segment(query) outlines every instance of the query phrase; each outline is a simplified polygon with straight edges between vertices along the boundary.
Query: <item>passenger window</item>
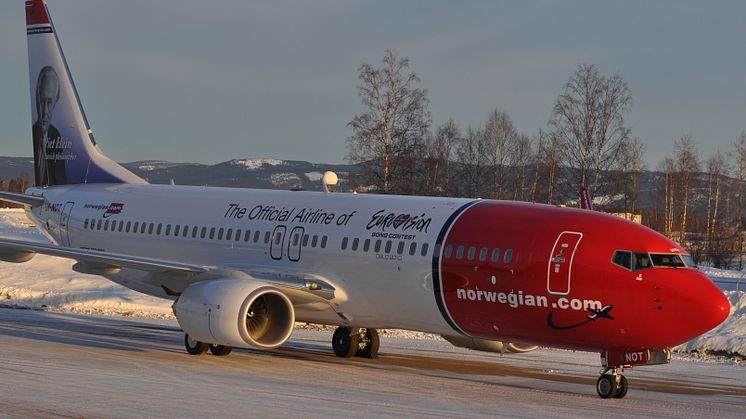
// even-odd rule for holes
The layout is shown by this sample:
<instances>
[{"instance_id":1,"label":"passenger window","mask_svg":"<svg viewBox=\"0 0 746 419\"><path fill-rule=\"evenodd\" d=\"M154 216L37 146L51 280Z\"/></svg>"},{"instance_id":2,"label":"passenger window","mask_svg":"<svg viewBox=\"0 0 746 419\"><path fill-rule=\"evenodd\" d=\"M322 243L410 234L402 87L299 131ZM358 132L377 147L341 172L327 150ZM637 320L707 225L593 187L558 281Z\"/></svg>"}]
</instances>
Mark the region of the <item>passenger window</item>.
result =
<instances>
[{"instance_id":1,"label":"passenger window","mask_svg":"<svg viewBox=\"0 0 746 419\"><path fill-rule=\"evenodd\" d=\"M200 238L203 239L206 237L207 233L207 228L202 226L200 234Z\"/></svg>"},{"instance_id":2,"label":"passenger window","mask_svg":"<svg viewBox=\"0 0 746 419\"><path fill-rule=\"evenodd\" d=\"M300 242L300 234L296 233L293 237L292 244L294 246L298 246Z\"/></svg>"},{"instance_id":3,"label":"passenger window","mask_svg":"<svg viewBox=\"0 0 746 419\"><path fill-rule=\"evenodd\" d=\"M196 238L197 237L198 227L199 226L194 226L192 230L192 238Z\"/></svg>"},{"instance_id":4,"label":"passenger window","mask_svg":"<svg viewBox=\"0 0 746 419\"><path fill-rule=\"evenodd\" d=\"M176 225L174 229L174 236L177 237L179 236L180 232L180 225Z\"/></svg>"},{"instance_id":5,"label":"passenger window","mask_svg":"<svg viewBox=\"0 0 746 419\"><path fill-rule=\"evenodd\" d=\"M500 249L499 248L495 248L492 252L491 259L492 263L496 263L495 264L499 262L500 253Z\"/></svg>"},{"instance_id":6,"label":"passenger window","mask_svg":"<svg viewBox=\"0 0 746 419\"><path fill-rule=\"evenodd\" d=\"M213 239L215 236L216 228L214 227L213 226L210 230L209 235L209 239Z\"/></svg>"},{"instance_id":7,"label":"passenger window","mask_svg":"<svg viewBox=\"0 0 746 419\"><path fill-rule=\"evenodd\" d=\"M479 260L482 262L486 261L488 253L488 248L486 247L482 247L480 251Z\"/></svg>"},{"instance_id":8,"label":"passenger window","mask_svg":"<svg viewBox=\"0 0 746 419\"><path fill-rule=\"evenodd\" d=\"M85 219L84 224L84 229L88 229L89 223L89 219Z\"/></svg>"},{"instance_id":9,"label":"passenger window","mask_svg":"<svg viewBox=\"0 0 746 419\"><path fill-rule=\"evenodd\" d=\"M258 244L260 236L260 231L255 231L253 241Z\"/></svg>"},{"instance_id":10,"label":"passenger window","mask_svg":"<svg viewBox=\"0 0 746 419\"><path fill-rule=\"evenodd\" d=\"M402 255L404 250L405 244L403 241L400 241L398 244L397 250L397 254Z\"/></svg>"},{"instance_id":11,"label":"passenger window","mask_svg":"<svg viewBox=\"0 0 746 419\"><path fill-rule=\"evenodd\" d=\"M619 251L619 250L614 253L612 260L612 263L629 270L632 270L632 259L631 252L627 251Z\"/></svg>"},{"instance_id":12,"label":"passenger window","mask_svg":"<svg viewBox=\"0 0 746 419\"><path fill-rule=\"evenodd\" d=\"M226 230L226 235L225 239L228 241L230 241L233 237L233 230L234 229L230 228ZM237 231L237 236L240 236L240 231Z\"/></svg>"},{"instance_id":13,"label":"passenger window","mask_svg":"<svg viewBox=\"0 0 746 419\"><path fill-rule=\"evenodd\" d=\"M112 231L112 232L116 230L116 220L112 220L111 223L110 227L110 231Z\"/></svg>"},{"instance_id":14,"label":"passenger window","mask_svg":"<svg viewBox=\"0 0 746 419\"><path fill-rule=\"evenodd\" d=\"M379 253L381 250L382 241L379 239L377 239L374 246L374 252Z\"/></svg>"},{"instance_id":15,"label":"passenger window","mask_svg":"<svg viewBox=\"0 0 746 419\"><path fill-rule=\"evenodd\" d=\"M155 226L155 224L154 223L150 223L148 227L148 234L151 234L152 236Z\"/></svg>"},{"instance_id":16,"label":"passenger window","mask_svg":"<svg viewBox=\"0 0 746 419\"><path fill-rule=\"evenodd\" d=\"M95 229L100 230L101 230L103 220L101 220L99 219L97 223L97 228Z\"/></svg>"},{"instance_id":17,"label":"passenger window","mask_svg":"<svg viewBox=\"0 0 746 419\"><path fill-rule=\"evenodd\" d=\"M363 250L364 252L368 252L370 250L370 246L371 240L369 239L365 239L363 246Z\"/></svg>"},{"instance_id":18,"label":"passenger window","mask_svg":"<svg viewBox=\"0 0 746 419\"><path fill-rule=\"evenodd\" d=\"M512 249L507 249L505 252L503 260L504 263L507 264L511 262L512 257L512 253L513 253Z\"/></svg>"},{"instance_id":19,"label":"passenger window","mask_svg":"<svg viewBox=\"0 0 746 419\"><path fill-rule=\"evenodd\" d=\"M107 220L104 222L103 229L105 231L107 231L109 226L109 220Z\"/></svg>"},{"instance_id":20,"label":"passenger window","mask_svg":"<svg viewBox=\"0 0 746 419\"><path fill-rule=\"evenodd\" d=\"M251 232L250 230L246 230L244 234L244 242L248 242L250 240ZM237 236L236 240L239 240L239 237Z\"/></svg>"},{"instance_id":21,"label":"passenger window","mask_svg":"<svg viewBox=\"0 0 746 419\"><path fill-rule=\"evenodd\" d=\"M277 231L274 235L273 240L275 245L279 245L281 243L282 239L282 233L278 232Z\"/></svg>"},{"instance_id":22,"label":"passenger window","mask_svg":"<svg viewBox=\"0 0 746 419\"><path fill-rule=\"evenodd\" d=\"M352 246L351 249L352 251L356 251L358 250L359 242L359 238L354 238L352 242Z\"/></svg>"},{"instance_id":23,"label":"passenger window","mask_svg":"<svg viewBox=\"0 0 746 419\"><path fill-rule=\"evenodd\" d=\"M341 247L342 250L346 250L348 239L347 237L342 238Z\"/></svg>"},{"instance_id":24,"label":"passenger window","mask_svg":"<svg viewBox=\"0 0 746 419\"><path fill-rule=\"evenodd\" d=\"M416 242L412 242L410 245L409 251L409 255L414 256L416 252Z\"/></svg>"},{"instance_id":25,"label":"passenger window","mask_svg":"<svg viewBox=\"0 0 746 419\"><path fill-rule=\"evenodd\" d=\"M120 221L118 224L118 232L122 232L123 231L124 223L125 223L124 221Z\"/></svg>"},{"instance_id":26,"label":"passenger window","mask_svg":"<svg viewBox=\"0 0 746 419\"><path fill-rule=\"evenodd\" d=\"M157 226L156 235L160 235L162 230L162 225L160 222Z\"/></svg>"},{"instance_id":27,"label":"passenger window","mask_svg":"<svg viewBox=\"0 0 746 419\"><path fill-rule=\"evenodd\" d=\"M392 241L391 240L387 240L385 246L385 253L387 253L387 254L391 252L392 245Z\"/></svg>"},{"instance_id":28,"label":"passenger window","mask_svg":"<svg viewBox=\"0 0 746 419\"><path fill-rule=\"evenodd\" d=\"M476 255L476 247L472 246L468 248L467 259L471 261L472 259L473 261Z\"/></svg>"},{"instance_id":29,"label":"passenger window","mask_svg":"<svg viewBox=\"0 0 746 419\"><path fill-rule=\"evenodd\" d=\"M307 247L309 242L310 235L308 234L304 234L302 244L303 247Z\"/></svg>"},{"instance_id":30,"label":"passenger window","mask_svg":"<svg viewBox=\"0 0 746 419\"><path fill-rule=\"evenodd\" d=\"M189 231L188 225L185 225L183 229L182 234L183 237L187 237L188 235L188 229Z\"/></svg>"},{"instance_id":31,"label":"passenger window","mask_svg":"<svg viewBox=\"0 0 746 419\"><path fill-rule=\"evenodd\" d=\"M271 235L269 231L266 231L264 237L264 242L265 244L269 244L270 243L270 239Z\"/></svg>"},{"instance_id":32,"label":"passenger window","mask_svg":"<svg viewBox=\"0 0 746 419\"><path fill-rule=\"evenodd\" d=\"M126 231L128 234L131 230L131 221L128 221L126 227ZM135 223L135 231L137 228L137 223Z\"/></svg>"},{"instance_id":33,"label":"passenger window","mask_svg":"<svg viewBox=\"0 0 746 419\"><path fill-rule=\"evenodd\" d=\"M147 228L147 224L146 222L142 222L140 226L140 234L145 234Z\"/></svg>"},{"instance_id":34,"label":"passenger window","mask_svg":"<svg viewBox=\"0 0 746 419\"><path fill-rule=\"evenodd\" d=\"M456 259L460 260L461 259L463 258L464 250L464 246L461 245L457 247L456 252Z\"/></svg>"},{"instance_id":35,"label":"passenger window","mask_svg":"<svg viewBox=\"0 0 746 419\"><path fill-rule=\"evenodd\" d=\"M326 248L327 243L327 239L328 239L326 235L323 235L321 241L321 248Z\"/></svg>"},{"instance_id":36,"label":"passenger window","mask_svg":"<svg viewBox=\"0 0 746 419\"><path fill-rule=\"evenodd\" d=\"M218 231L217 239L220 240L222 240L224 233L224 228L220 228Z\"/></svg>"},{"instance_id":37,"label":"passenger window","mask_svg":"<svg viewBox=\"0 0 746 419\"><path fill-rule=\"evenodd\" d=\"M318 235L314 235L312 239L311 246L311 247L315 248L317 246L318 240Z\"/></svg>"},{"instance_id":38,"label":"passenger window","mask_svg":"<svg viewBox=\"0 0 746 419\"><path fill-rule=\"evenodd\" d=\"M452 245L447 245L445 249L444 254L445 258L451 258L453 249Z\"/></svg>"},{"instance_id":39,"label":"passenger window","mask_svg":"<svg viewBox=\"0 0 746 419\"><path fill-rule=\"evenodd\" d=\"M421 252L421 256L423 257L427 256L428 248L428 243L423 243L422 245Z\"/></svg>"}]
</instances>

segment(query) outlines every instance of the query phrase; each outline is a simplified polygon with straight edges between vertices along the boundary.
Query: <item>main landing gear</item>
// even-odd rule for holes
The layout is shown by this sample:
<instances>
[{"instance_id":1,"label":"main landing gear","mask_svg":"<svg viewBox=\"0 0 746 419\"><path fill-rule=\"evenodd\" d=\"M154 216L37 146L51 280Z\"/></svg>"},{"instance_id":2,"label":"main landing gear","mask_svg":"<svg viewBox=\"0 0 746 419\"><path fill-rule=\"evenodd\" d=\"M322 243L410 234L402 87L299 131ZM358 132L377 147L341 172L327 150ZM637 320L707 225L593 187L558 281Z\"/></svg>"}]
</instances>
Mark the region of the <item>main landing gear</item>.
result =
<instances>
[{"instance_id":1,"label":"main landing gear","mask_svg":"<svg viewBox=\"0 0 746 419\"><path fill-rule=\"evenodd\" d=\"M348 357L377 358L380 342L378 333L376 329L366 328L358 328L338 327L333 334L332 343L332 347L335 353L339 357Z\"/></svg>"},{"instance_id":2,"label":"main landing gear","mask_svg":"<svg viewBox=\"0 0 746 419\"><path fill-rule=\"evenodd\" d=\"M198 341L192 338L187 334L185 334L185 347L187 351L190 355L201 355L205 353L209 350L213 355L218 356L225 356L229 354L232 350L231 346L222 345L210 344L203 342Z\"/></svg>"},{"instance_id":3,"label":"main landing gear","mask_svg":"<svg viewBox=\"0 0 746 419\"><path fill-rule=\"evenodd\" d=\"M604 399L611 398L616 398L620 399L626 396L628 388L628 384L627 380L623 375L619 373L617 368L606 368L597 381L596 385L596 389L599 396ZM607 373L611 370L611 374Z\"/></svg>"}]
</instances>

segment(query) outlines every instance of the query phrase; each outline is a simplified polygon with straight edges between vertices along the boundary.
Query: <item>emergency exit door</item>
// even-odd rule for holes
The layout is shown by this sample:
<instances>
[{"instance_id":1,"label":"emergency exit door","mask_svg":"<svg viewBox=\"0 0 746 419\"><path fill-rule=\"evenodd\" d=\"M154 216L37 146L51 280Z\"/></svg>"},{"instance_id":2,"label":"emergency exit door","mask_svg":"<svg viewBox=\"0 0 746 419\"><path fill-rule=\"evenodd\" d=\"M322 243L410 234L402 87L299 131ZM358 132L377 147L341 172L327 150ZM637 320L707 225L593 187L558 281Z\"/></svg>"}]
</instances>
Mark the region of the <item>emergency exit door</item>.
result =
<instances>
[{"instance_id":1,"label":"emergency exit door","mask_svg":"<svg viewBox=\"0 0 746 419\"><path fill-rule=\"evenodd\" d=\"M548 264L547 283L547 289L549 294L567 296L570 292L573 260L579 244L584 234L577 232L562 232L556 240L550 256Z\"/></svg>"}]
</instances>

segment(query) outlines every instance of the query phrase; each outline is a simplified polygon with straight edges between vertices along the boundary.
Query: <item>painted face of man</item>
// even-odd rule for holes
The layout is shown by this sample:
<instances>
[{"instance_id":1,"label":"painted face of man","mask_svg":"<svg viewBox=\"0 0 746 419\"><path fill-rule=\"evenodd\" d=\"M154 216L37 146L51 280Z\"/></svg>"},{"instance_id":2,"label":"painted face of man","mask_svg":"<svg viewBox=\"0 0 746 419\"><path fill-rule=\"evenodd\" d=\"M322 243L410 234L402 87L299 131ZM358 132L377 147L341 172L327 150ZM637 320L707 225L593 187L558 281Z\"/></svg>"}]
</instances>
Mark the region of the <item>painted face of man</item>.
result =
<instances>
[{"instance_id":1,"label":"painted face of man","mask_svg":"<svg viewBox=\"0 0 746 419\"><path fill-rule=\"evenodd\" d=\"M41 123L42 131L47 132L48 131L53 111L59 96L59 81L56 73L52 72L48 72L40 81L41 85L39 88L39 119Z\"/></svg>"}]
</instances>

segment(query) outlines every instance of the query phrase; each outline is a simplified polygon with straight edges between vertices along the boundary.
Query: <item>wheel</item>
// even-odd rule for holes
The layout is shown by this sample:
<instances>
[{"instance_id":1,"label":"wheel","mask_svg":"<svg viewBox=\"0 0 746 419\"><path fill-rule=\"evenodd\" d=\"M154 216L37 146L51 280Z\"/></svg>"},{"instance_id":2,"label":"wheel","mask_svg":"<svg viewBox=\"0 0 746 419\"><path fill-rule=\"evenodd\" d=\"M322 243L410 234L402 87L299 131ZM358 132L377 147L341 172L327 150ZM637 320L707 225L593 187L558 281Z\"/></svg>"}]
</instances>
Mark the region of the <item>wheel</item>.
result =
<instances>
[{"instance_id":1,"label":"wheel","mask_svg":"<svg viewBox=\"0 0 746 419\"><path fill-rule=\"evenodd\" d=\"M346 327L338 327L333 334L332 343L333 350L338 357L352 357L358 349L359 338L357 334L350 335L350 329Z\"/></svg>"},{"instance_id":2,"label":"wheel","mask_svg":"<svg viewBox=\"0 0 746 419\"><path fill-rule=\"evenodd\" d=\"M369 358L373 359L378 357L377 356L380 344L379 334L376 329L365 328L364 336L361 332L359 339L358 348L355 354L356 357Z\"/></svg>"},{"instance_id":3,"label":"wheel","mask_svg":"<svg viewBox=\"0 0 746 419\"><path fill-rule=\"evenodd\" d=\"M614 398L621 399L625 397L627 393L628 387L628 383L626 377L622 375L620 375L620 381L618 385L617 391L615 392L613 396Z\"/></svg>"},{"instance_id":4,"label":"wheel","mask_svg":"<svg viewBox=\"0 0 746 419\"><path fill-rule=\"evenodd\" d=\"M209 348L211 353L216 356L225 356L231 353L232 349L232 347L231 346L219 345L210 345Z\"/></svg>"},{"instance_id":5,"label":"wheel","mask_svg":"<svg viewBox=\"0 0 746 419\"><path fill-rule=\"evenodd\" d=\"M609 374L604 374L599 377L596 384L596 388L598 395L602 398L606 399L611 397L615 392L617 386L613 376Z\"/></svg>"},{"instance_id":6,"label":"wheel","mask_svg":"<svg viewBox=\"0 0 746 419\"><path fill-rule=\"evenodd\" d=\"M210 345L209 344L192 339L188 334L185 334L185 345L187 352L191 355L200 355L205 353L208 349Z\"/></svg>"}]
</instances>

